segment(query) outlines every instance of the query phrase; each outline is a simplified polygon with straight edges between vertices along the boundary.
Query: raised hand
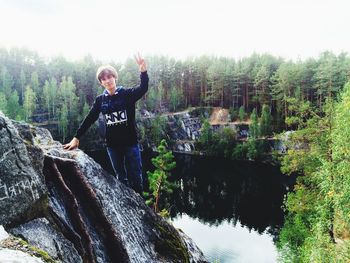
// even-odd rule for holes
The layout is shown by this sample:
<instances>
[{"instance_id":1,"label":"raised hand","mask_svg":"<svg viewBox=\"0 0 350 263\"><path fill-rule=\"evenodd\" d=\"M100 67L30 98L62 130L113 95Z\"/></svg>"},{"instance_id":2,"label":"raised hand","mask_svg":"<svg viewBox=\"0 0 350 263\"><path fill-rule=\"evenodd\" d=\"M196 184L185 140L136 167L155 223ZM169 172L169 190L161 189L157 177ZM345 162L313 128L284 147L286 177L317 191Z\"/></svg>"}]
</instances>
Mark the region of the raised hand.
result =
<instances>
[{"instance_id":1,"label":"raised hand","mask_svg":"<svg viewBox=\"0 0 350 263\"><path fill-rule=\"evenodd\" d=\"M147 67L145 61L140 55L138 52L137 57L135 54L134 57L135 58L137 65L138 63L139 69L141 72L145 72L147 69Z\"/></svg>"}]
</instances>

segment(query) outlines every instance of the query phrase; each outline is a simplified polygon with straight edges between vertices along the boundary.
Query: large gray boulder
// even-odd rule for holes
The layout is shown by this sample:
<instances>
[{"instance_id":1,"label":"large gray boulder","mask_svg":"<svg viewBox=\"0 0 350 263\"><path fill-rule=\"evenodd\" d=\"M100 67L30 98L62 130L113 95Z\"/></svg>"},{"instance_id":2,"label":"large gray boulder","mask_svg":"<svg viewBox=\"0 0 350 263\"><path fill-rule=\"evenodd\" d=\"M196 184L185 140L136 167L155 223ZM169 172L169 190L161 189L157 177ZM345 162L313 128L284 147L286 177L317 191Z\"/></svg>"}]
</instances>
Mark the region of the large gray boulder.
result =
<instances>
[{"instance_id":1,"label":"large gray boulder","mask_svg":"<svg viewBox=\"0 0 350 263\"><path fill-rule=\"evenodd\" d=\"M43 174L42 172L44 155L42 151L32 145L26 147L29 142L21 138L18 131L11 121L0 112L0 208L2 212L0 214L0 224L7 224L19 222L29 218L33 218L40 214L45 202L47 191Z\"/></svg>"},{"instance_id":2,"label":"large gray boulder","mask_svg":"<svg viewBox=\"0 0 350 263\"><path fill-rule=\"evenodd\" d=\"M169 223L146 206L143 199L131 189L123 185L114 177L101 168L94 160L80 150L69 151L63 150L62 145L53 140L48 130L34 127L24 123L11 121L0 114L0 155L3 160L0 164L0 179L7 188L6 198L0 199L0 222L9 232L26 240L37 247L46 251L51 257L60 262L186 262L206 262L202 253L190 239L178 231ZM21 188L21 193L10 195L8 188L12 186L18 181L26 181L31 182L31 188Z\"/></svg>"}]
</instances>

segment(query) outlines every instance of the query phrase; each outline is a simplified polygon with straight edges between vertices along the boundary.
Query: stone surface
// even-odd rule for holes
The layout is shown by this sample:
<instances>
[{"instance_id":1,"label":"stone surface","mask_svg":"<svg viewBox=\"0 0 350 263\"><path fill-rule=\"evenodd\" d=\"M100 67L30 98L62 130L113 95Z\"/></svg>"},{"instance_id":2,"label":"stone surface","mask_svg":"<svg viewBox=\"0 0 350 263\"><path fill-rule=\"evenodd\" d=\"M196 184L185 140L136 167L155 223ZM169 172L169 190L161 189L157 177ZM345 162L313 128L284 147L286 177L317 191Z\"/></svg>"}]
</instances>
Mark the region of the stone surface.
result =
<instances>
[{"instance_id":1,"label":"stone surface","mask_svg":"<svg viewBox=\"0 0 350 263\"><path fill-rule=\"evenodd\" d=\"M121 183L81 150L68 151L64 150L61 144L53 140L50 133L46 129L38 128L19 122L13 122L0 115L0 154L2 162L0 164L0 178L6 185L6 192L0 188L1 223L12 233L26 240L31 244L47 252L51 257L60 262L148 262L206 262L203 255L193 242L145 205L143 198ZM9 188L15 183L26 179L30 184L30 188Z\"/></svg>"},{"instance_id":2,"label":"stone surface","mask_svg":"<svg viewBox=\"0 0 350 263\"><path fill-rule=\"evenodd\" d=\"M0 224L6 225L7 224L20 221L24 218L34 217L41 213L42 206L37 204L44 201L47 190L42 172L42 161L43 152L37 148L32 151L37 153L31 156L38 159L33 163L25 143L31 144L31 141L23 141L13 123L0 112L0 211L4 211L0 215Z\"/></svg>"},{"instance_id":3,"label":"stone surface","mask_svg":"<svg viewBox=\"0 0 350 263\"><path fill-rule=\"evenodd\" d=\"M38 247L45 251L55 260L62 260L63 262L76 263L82 262L82 258L81 258L71 242L65 238L62 234L54 229L46 218L38 218L21 225L15 228L11 229L11 233L22 238L26 240L30 240L31 245Z\"/></svg>"},{"instance_id":4,"label":"stone surface","mask_svg":"<svg viewBox=\"0 0 350 263\"><path fill-rule=\"evenodd\" d=\"M9 235L2 225L0 225L0 242L5 239L9 237Z\"/></svg>"},{"instance_id":5,"label":"stone surface","mask_svg":"<svg viewBox=\"0 0 350 263\"><path fill-rule=\"evenodd\" d=\"M24 252L10 249L6 249L0 248L0 262L3 263L45 263L41 259L30 255L25 253Z\"/></svg>"}]
</instances>

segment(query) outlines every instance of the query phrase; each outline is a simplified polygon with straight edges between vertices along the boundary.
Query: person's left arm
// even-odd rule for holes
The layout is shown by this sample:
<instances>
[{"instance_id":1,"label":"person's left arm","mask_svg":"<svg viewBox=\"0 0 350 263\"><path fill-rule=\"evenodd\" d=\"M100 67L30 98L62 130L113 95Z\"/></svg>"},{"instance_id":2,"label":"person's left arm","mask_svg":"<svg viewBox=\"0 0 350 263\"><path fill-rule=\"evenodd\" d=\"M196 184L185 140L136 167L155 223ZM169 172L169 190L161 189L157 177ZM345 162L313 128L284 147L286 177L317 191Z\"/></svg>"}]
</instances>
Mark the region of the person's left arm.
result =
<instances>
[{"instance_id":1,"label":"person's left arm","mask_svg":"<svg viewBox=\"0 0 350 263\"><path fill-rule=\"evenodd\" d=\"M149 79L147 72L147 67L144 59L138 54L137 58L135 55L136 64L137 63L138 64L140 72L140 85L136 87L128 89L127 91L131 99L136 102L138 100L146 93L148 89L148 85Z\"/></svg>"}]
</instances>

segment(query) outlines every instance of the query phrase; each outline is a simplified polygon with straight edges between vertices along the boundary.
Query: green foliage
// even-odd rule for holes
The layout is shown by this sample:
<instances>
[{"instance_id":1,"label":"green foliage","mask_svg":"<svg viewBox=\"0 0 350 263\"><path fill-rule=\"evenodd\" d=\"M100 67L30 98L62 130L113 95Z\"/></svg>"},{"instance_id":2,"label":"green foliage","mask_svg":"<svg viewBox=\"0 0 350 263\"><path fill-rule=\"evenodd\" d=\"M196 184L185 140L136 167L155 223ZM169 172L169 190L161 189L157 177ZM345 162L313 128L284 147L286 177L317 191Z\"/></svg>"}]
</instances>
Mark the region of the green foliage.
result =
<instances>
[{"instance_id":1,"label":"green foliage","mask_svg":"<svg viewBox=\"0 0 350 263\"><path fill-rule=\"evenodd\" d=\"M155 249L160 255L164 255L167 258L171 258L171 262L191 263L190 262L188 250L182 239L177 231L169 230L168 226L162 225L159 223L155 223L154 228L159 232L159 238L155 242Z\"/></svg>"},{"instance_id":2,"label":"green foliage","mask_svg":"<svg viewBox=\"0 0 350 263\"><path fill-rule=\"evenodd\" d=\"M59 130L62 137L62 141L64 142L67 137L68 125L68 111L67 106L68 105L64 104L61 109L60 111L59 124Z\"/></svg>"},{"instance_id":3,"label":"green foliage","mask_svg":"<svg viewBox=\"0 0 350 263\"><path fill-rule=\"evenodd\" d=\"M201 130L201 134L196 144L196 149L203 152L207 155L218 156L223 157L229 159L237 160L248 159L255 160L261 158L263 154L269 150L268 144L264 140L258 139L255 137L249 137L247 141L237 141L236 138L237 137L236 130L230 127L225 127L214 131L211 126L208 120L204 118ZM256 117L254 122L257 127L256 133L259 133L259 129L257 119Z\"/></svg>"},{"instance_id":4,"label":"green foliage","mask_svg":"<svg viewBox=\"0 0 350 263\"><path fill-rule=\"evenodd\" d=\"M66 134L63 136L65 139L68 134L72 134L74 131L73 127L76 127L78 116L79 118L78 105L78 97L75 93L76 88L74 83L72 77L63 77L61 82L59 86L59 90L57 95L60 100L59 107L61 113L60 115L60 119L61 135ZM65 116L68 120L72 120L66 124L62 117Z\"/></svg>"},{"instance_id":5,"label":"green foliage","mask_svg":"<svg viewBox=\"0 0 350 263\"><path fill-rule=\"evenodd\" d=\"M2 92L0 92L0 111L2 111L6 116L7 112L7 102L5 94Z\"/></svg>"},{"instance_id":6,"label":"green foliage","mask_svg":"<svg viewBox=\"0 0 350 263\"><path fill-rule=\"evenodd\" d=\"M272 70L271 66L272 63L271 58L266 58L258 69L254 79L254 88L255 94L254 98L256 102L257 105L266 105L270 103L270 96L269 96L271 84L271 80Z\"/></svg>"},{"instance_id":7,"label":"green foliage","mask_svg":"<svg viewBox=\"0 0 350 263\"><path fill-rule=\"evenodd\" d=\"M179 109L179 108L183 101L183 95L184 97L182 90L174 86L170 89L169 95L169 99L171 110L174 112Z\"/></svg>"},{"instance_id":8,"label":"green foliage","mask_svg":"<svg viewBox=\"0 0 350 263\"><path fill-rule=\"evenodd\" d=\"M202 148L207 149L209 148L212 143L213 137L213 133L212 128L208 120L209 119L204 119L204 121L201 128L201 135L198 141L202 147Z\"/></svg>"},{"instance_id":9,"label":"green foliage","mask_svg":"<svg viewBox=\"0 0 350 263\"><path fill-rule=\"evenodd\" d=\"M27 250L31 251L29 252L30 254L40 258L45 262L50 263L55 263L56 261L52 259L50 255L45 251L35 246L30 245L28 242L19 238L15 238L16 242L26 250Z\"/></svg>"},{"instance_id":10,"label":"green foliage","mask_svg":"<svg viewBox=\"0 0 350 263\"><path fill-rule=\"evenodd\" d=\"M48 114L48 120L55 119L57 116L56 117L57 105L61 104L57 100L57 94L58 94L57 90L58 88L56 79L53 78L45 81L45 84L43 88L43 96L42 100L43 108Z\"/></svg>"},{"instance_id":11,"label":"green foliage","mask_svg":"<svg viewBox=\"0 0 350 263\"><path fill-rule=\"evenodd\" d=\"M152 163L156 168L154 172L147 172L148 179L149 183L150 194L145 192L145 196L149 199L146 202L148 205L153 204L154 210L157 214L159 211L159 206L160 196L165 192L170 194L173 190L174 184L170 183L168 179L171 174L171 170L172 170L176 167L176 163L173 156L172 152L167 150L167 142L163 139L160 144L157 148L158 156L152 159Z\"/></svg>"},{"instance_id":12,"label":"green foliage","mask_svg":"<svg viewBox=\"0 0 350 263\"><path fill-rule=\"evenodd\" d=\"M349 160L350 146L346 139L350 136L348 121L350 116L350 82L344 88L340 101L336 103L328 96L323 106L323 111L321 116L314 114L312 118L298 121L298 127L302 127L291 135L288 153L282 160L282 167L285 172L302 172L305 176L299 177L293 193L289 193L285 203L288 213L287 220L280 234L279 247L283 261L288 262L347 262L350 258L349 254L350 246L349 236L350 230L350 208L349 204L350 198L350 169Z\"/></svg>"},{"instance_id":13,"label":"green foliage","mask_svg":"<svg viewBox=\"0 0 350 263\"><path fill-rule=\"evenodd\" d=\"M39 92L39 77L37 72L35 70L31 75L31 81L30 85L32 88L34 92Z\"/></svg>"},{"instance_id":14,"label":"green foliage","mask_svg":"<svg viewBox=\"0 0 350 263\"><path fill-rule=\"evenodd\" d=\"M5 66L3 66L1 69L0 82L0 91L4 93L7 98L8 98L11 96L12 90L14 83L13 77ZM1 65L5 65L2 63L1 63Z\"/></svg>"},{"instance_id":15,"label":"green foliage","mask_svg":"<svg viewBox=\"0 0 350 263\"><path fill-rule=\"evenodd\" d=\"M267 136L271 135L272 131L272 117L270 113L270 110L268 105L264 104L262 108L262 111L260 121L260 130L261 136Z\"/></svg>"},{"instance_id":16,"label":"green foliage","mask_svg":"<svg viewBox=\"0 0 350 263\"><path fill-rule=\"evenodd\" d=\"M18 119L22 120L23 118L23 112L20 110L22 109L19 104L19 99L18 92L15 90L9 97L7 103L7 109L6 111L9 118L14 119Z\"/></svg>"},{"instance_id":17,"label":"green foliage","mask_svg":"<svg viewBox=\"0 0 350 263\"><path fill-rule=\"evenodd\" d=\"M260 128L258 120L258 118L257 114L256 109L254 109L250 117L249 133L249 137L252 138L258 138L260 135Z\"/></svg>"},{"instance_id":18,"label":"green foliage","mask_svg":"<svg viewBox=\"0 0 350 263\"><path fill-rule=\"evenodd\" d=\"M52 115L52 116L56 116L57 110L58 101L57 98L57 88L58 90L57 80L54 78L53 78L49 80L49 86L48 95L50 99L49 98L50 103L51 101L50 106L48 111L50 115L50 111Z\"/></svg>"},{"instance_id":19,"label":"green foliage","mask_svg":"<svg viewBox=\"0 0 350 263\"><path fill-rule=\"evenodd\" d=\"M43 109L45 109L48 113L48 120L50 120L50 112L51 102L50 89L50 85L48 81L45 81L45 84L43 90L43 96L42 101L43 99Z\"/></svg>"},{"instance_id":20,"label":"green foliage","mask_svg":"<svg viewBox=\"0 0 350 263\"><path fill-rule=\"evenodd\" d=\"M239 109L239 113L238 113L240 121L244 121L246 116L246 114L243 106L242 105Z\"/></svg>"},{"instance_id":21,"label":"green foliage","mask_svg":"<svg viewBox=\"0 0 350 263\"><path fill-rule=\"evenodd\" d=\"M123 66L119 72L118 79L119 79L118 82L127 87L131 87L136 85L138 82L138 69L137 65L132 58L127 58ZM120 68L117 65L116 69Z\"/></svg>"},{"instance_id":22,"label":"green foliage","mask_svg":"<svg viewBox=\"0 0 350 263\"><path fill-rule=\"evenodd\" d=\"M88 114L89 110L90 109L88 104L85 102L84 104L82 113L80 118L82 121L87 114Z\"/></svg>"},{"instance_id":23,"label":"green foliage","mask_svg":"<svg viewBox=\"0 0 350 263\"><path fill-rule=\"evenodd\" d=\"M277 70L273 77L273 83L272 89L273 99L279 102L282 110L282 115L286 118L290 116L288 109L289 100L292 96L294 87L298 86L296 76L297 78L297 69L296 65L291 62L283 63Z\"/></svg>"},{"instance_id":24,"label":"green foliage","mask_svg":"<svg viewBox=\"0 0 350 263\"><path fill-rule=\"evenodd\" d=\"M237 120L238 116L238 112L235 108L231 107L229 109L230 118L230 122L231 120L232 122L236 120Z\"/></svg>"},{"instance_id":25,"label":"green foliage","mask_svg":"<svg viewBox=\"0 0 350 263\"><path fill-rule=\"evenodd\" d=\"M165 209L162 209L159 213L159 215L165 218L169 218L170 217L170 213L169 210Z\"/></svg>"},{"instance_id":26,"label":"green foliage","mask_svg":"<svg viewBox=\"0 0 350 263\"><path fill-rule=\"evenodd\" d=\"M27 121L28 122L30 117L32 116L35 110L36 106L36 97L35 93L31 88L30 86L27 86L25 90L24 100L23 105L25 116L25 121Z\"/></svg>"},{"instance_id":27,"label":"green foliage","mask_svg":"<svg viewBox=\"0 0 350 263\"><path fill-rule=\"evenodd\" d=\"M159 115L157 117L150 119L150 125L148 133L147 133L152 143L153 143L156 145L160 144L161 140L164 139L165 135L164 136L165 129L167 122L167 118Z\"/></svg>"},{"instance_id":28,"label":"green foliage","mask_svg":"<svg viewBox=\"0 0 350 263\"><path fill-rule=\"evenodd\" d=\"M247 143L237 143L234 148L231 155L231 159L236 160L241 160L246 158L248 150Z\"/></svg>"},{"instance_id":29,"label":"green foliage","mask_svg":"<svg viewBox=\"0 0 350 263\"><path fill-rule=\"evenodd\" d=\"M301 262L301 256L302 252L301 249L305 241L309 237L310 233L309 230L309 226L305 226L305 220L303 220L299 214L295 216L286 215L284 226L282 230L279 235L279 241L277 245L280 252L281 250L280 257L280 262Z\"/></svg>"},{"instance_id":30,"label":"green foliage","mask_svg":"<svg viewBox=\"0 0 350 263\"><path fill-rule=\"evenodd\" d=\"M157 89L157 102L159 105L160 108L162 105L164 94L164 89L162 81L160 81Z\"/></svg>"},{"instance_id":31,"label":"green foliage","mask_svg":"<svg viewBox=\"0 0 350 263\"><path fill-rule=\"evenodd\" d=\"M325 187L324 192L331 193L337 198L334 201L335 209L340 211L340 215L347 224L350 224L350 207L349 203L350 199L350 166L349 162L350 146L347 139L350 134L349 125L350 101L350 82L348 82L345 87L342 96L342 101L336 105L335 110L334 126L330 138L329 138L332 142L330 152L332 155L332 163L327 165L325 171L329 175L330 173L333 179L333 186L328 180L328 184Z\"/></svg>"},{"instance_id":32,"label":"green foliage","mask_svg":"<svg viewBox=\"0 0 350 263\"><path fill-rule=\"evenodd\" d=\"M164 94L164 88L162 82L159 82L158 86L156 87L150 87L148 93L147 92L145 103L148 110L153 112L158 111L160 110L162 105ZM172 98L172 106L179 103L180 97L176 90L172 95L174 95ZM175 93L176 93L177 98L175 97Z\"/></svg>"},{"instance_id":33,"label":"green foliage","mask_svg":"<svg viewBox=\"0 0 350 263\"><path fill-rule=\"evenodd\" d=\"M201 134L196 144L196 148L201 151L205 152L207 155L220 156L227 158L232 158L232 151L236 142L236 131L229 127L225 127L216 131L213 130L212 127L207 119L204 119L201 130Z\"/></svg>"},{"instance_id":34,"label":"green foliage","mask_svg":"<svg viewBox=\"0 0 350 263\"><path fill-rule=\"evenodd\" d=\"M26 84L26 77L25 73L23 69L21 69L19 83L20 87L19 91L20 89L20 97L23 105L24 95L24 91Z\"/></svg>"},{"instance_id":35,"label":"green foliage","mask_svg":"<svg viewBox=\"0 0 350 263\"><path fill-rule=\"evenodd\" d=\"M248 159L253 160L257 158L259 153L258 150L257 144L257 140L253 138L249 138L247 142L247 157Z\"/></svg>"},{"instance_id":36,"label":"green foliage","mask_svg":"<svg viewBox=\"0 0 350 263\"><path fill-rule=\"evenodd\" d=\"M208 87L206 97L206 102L210 101L212 104L217 105L223 107L225 102L225 94L229 93L230 90L228 85L226 85L226 82L229 81L229 67L231 62L226 58L220 57L222 58L215 59L209 66L207 70L208 80Z\"/></svg>"},{"instance_id":37,"label":"green foliage","mask_svg":"<svg viewBox=\"0 0 350 263\"><path fill-rule=\"evenodd\" d=\"M229 127L225 127L217 133L215 137L216 141L218 142L217 146L218 150L222 149L223 151L223 156L226 158L231 158L232 154L232 150L235 142L236 136L236 131L233 129Z\"/></svg>"},{"instance_id":38,"label":"green foliage","mask_svg":"<svg viewBox=\"0 0 350 263\"><path fill-rule=\"evenodd\" d=\"M155 112L156 107L159 102L158 101L158 92L157 88L151 87L150 86L148 93L147 92L145 103L148 110L153 112L154 110Z\"/></svg>"}]
</instances>

